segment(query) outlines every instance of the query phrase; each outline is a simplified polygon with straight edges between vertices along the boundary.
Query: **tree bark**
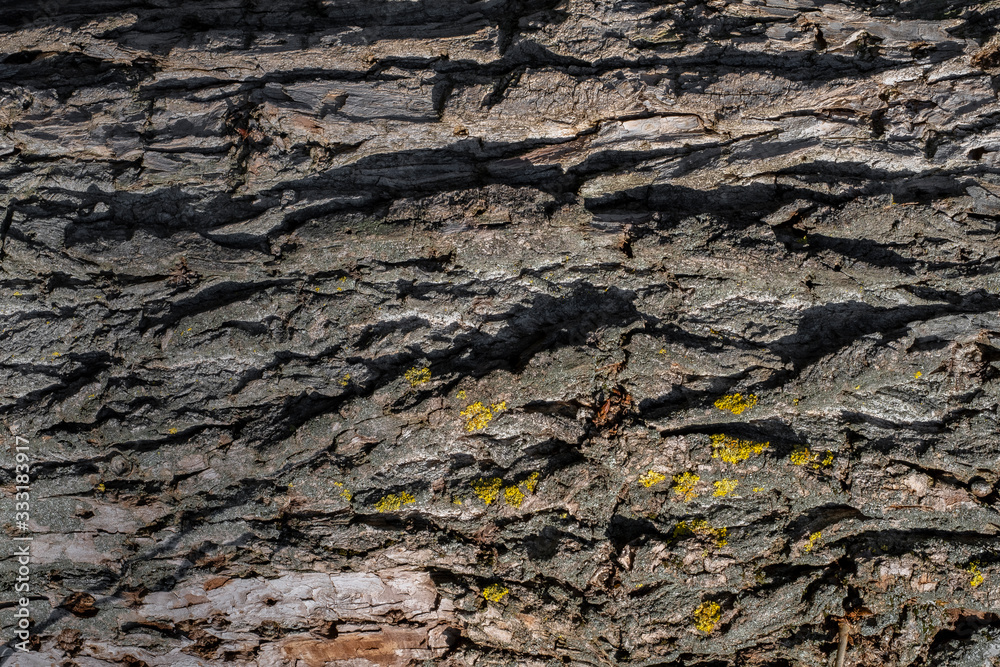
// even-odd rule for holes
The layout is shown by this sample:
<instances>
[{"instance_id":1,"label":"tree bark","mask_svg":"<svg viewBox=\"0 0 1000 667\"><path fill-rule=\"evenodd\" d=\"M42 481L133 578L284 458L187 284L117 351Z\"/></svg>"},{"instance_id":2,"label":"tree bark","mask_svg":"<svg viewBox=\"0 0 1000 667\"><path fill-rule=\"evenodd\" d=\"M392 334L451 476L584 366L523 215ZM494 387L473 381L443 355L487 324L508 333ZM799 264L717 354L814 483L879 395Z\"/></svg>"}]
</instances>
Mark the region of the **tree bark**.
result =
<instances>
[{"instance_id":1,"label":"tree bark","mask_svg":"<svg viewBox=\"0 0 1000 667\"><path fill-rule=\"evenodd\" d=\"M1000 5L942 0L482 1L230 0L7 2L0 13L0 204L4 208L0 286L4 448L2 664L79 666L572 665L979 665L1000 653L997 450L998 288ZM19 608L30 610L30 640L18 638ZM30 544L26 576L16 554Z\"/></svg>"}]
</instances>

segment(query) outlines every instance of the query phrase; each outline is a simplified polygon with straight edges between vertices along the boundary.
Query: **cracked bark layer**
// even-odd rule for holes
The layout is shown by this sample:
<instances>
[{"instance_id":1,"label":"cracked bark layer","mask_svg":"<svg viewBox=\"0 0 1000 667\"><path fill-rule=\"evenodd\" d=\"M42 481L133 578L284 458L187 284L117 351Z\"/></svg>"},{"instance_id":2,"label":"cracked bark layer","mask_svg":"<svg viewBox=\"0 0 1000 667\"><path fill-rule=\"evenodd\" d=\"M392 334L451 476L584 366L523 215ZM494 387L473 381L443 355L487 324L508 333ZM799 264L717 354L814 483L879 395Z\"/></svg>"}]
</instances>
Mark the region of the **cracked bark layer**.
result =
<instances>
[{"instance_id":1,"label":"cracked bark layer","mask_svg":"<svg viewBox=\"0 0 1000 667\"><path fill-rule=\"evenodd\" d=\"M10 2L0 15L0 160L3 423L32 443L34 653L7 660L24 665L555 665L834 665L842 624L847 624L846 665L979 665L1000 653L996 419L1000 324L997 227L1000 210L997 3L818 0L599 3L542 1L428 2ZM5 559L0 568L11 590L17 564ZM5 641L13 636L10 613L0 615ZM15 486L9 458L2 472L8 492Z\"/></svg>"}]
</instances>

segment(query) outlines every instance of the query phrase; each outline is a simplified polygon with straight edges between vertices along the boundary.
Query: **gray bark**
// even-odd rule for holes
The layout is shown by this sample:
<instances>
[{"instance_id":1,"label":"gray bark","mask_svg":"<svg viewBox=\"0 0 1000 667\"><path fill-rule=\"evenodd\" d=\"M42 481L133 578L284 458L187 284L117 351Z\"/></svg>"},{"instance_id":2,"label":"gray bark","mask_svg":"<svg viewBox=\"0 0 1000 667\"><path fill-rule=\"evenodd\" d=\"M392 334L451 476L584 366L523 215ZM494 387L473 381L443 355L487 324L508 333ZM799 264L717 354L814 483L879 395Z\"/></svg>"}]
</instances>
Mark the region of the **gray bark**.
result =
<instances>
[{"instance_id":1,"label":"gray bark","mask_svg":"<svg viewBox=\"0 0 1000 667\"><path fill-rule=\"evenodd\" d=\"M997 440L1000 55L997 2L806 0L679 2L286 0L7 2L0 12L0 201L2 206L1 341L5 557L31 535L31 650L0 658L7 665L113 666L533 665L982 665L1000 657ZM30 522L15 523L15 435L31 443ZM0 562L2 642L14 649L17 561Z\"/></svg>"}]
</instances>

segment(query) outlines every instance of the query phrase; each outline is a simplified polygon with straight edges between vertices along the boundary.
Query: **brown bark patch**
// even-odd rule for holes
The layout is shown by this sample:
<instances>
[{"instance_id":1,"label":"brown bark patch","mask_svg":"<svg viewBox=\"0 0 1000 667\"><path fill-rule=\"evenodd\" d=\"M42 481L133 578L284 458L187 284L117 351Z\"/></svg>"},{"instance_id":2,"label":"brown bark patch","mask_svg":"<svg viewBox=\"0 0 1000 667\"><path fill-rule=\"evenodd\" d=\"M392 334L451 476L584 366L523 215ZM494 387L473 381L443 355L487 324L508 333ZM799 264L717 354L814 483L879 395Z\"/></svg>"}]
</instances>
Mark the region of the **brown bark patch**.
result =
<instances>
[{"instance_id":1,"label":"brown bark patch","mask_svg":"<svg viewBox=\"0 0 1000 667\"><path fill-rule=\"evenodd\" d=\"M231 577L223 576L215 577L208 580L204 583L204 590L207 592L223 586L229 581L230 581Z\"/></svg>"},{"instance_id":2,"label":"brown bark patch","mask_svg":"<svg viewBox=\"0 0 1000 667\"><path fill-rule=\"evenodd\" d=\"M71 657L80 651L81 647L81 634L80 630L73 628L67 628L62 630L56 638L56 647Z\"/></svg>"},{"instance_id":3,"label":"brown bark patch","mask_svg":"<svg viewBox=\"0 0 1000 667\"><path fill-rule=\"evenodd\" d=\"M90 617L95 616L98 612L95 599L92 595L82 592L76 592L69 595L59 606L66 609L77 616L84 617Z\"/></svg>"},{"instance_id":4,"label":"brown bark patch","mask_svg":"<svg viewBox=\"0 0 1000 667\"><path fill-rule=\"evenodd\" d=\"M416 649L426 649L428 634L426 629L385 628L375 633L347 633L339 635L335 638L326 640L306 639L288 641L282 648L285 655L289 660L300 660L310 667L322 667L329 662L361 658L377 664L387 666L408 664L411 657L409 653Z\"/></svg>"}]
</instances>

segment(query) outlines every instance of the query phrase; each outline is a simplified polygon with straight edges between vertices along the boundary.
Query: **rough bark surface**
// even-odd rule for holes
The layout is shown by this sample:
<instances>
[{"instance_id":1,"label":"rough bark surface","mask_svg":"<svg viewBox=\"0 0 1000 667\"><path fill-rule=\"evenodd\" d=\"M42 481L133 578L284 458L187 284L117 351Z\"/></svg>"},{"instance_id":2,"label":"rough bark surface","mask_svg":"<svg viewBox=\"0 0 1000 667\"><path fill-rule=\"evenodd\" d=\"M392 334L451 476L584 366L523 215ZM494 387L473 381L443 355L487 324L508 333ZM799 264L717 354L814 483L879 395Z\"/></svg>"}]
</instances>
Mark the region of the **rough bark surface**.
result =
<instances>
[{"instance_id":1,"label":"rough bark surface","mask_svg":"<svg viewBox=\"0 0 1000 667\"><path fill-rule=\"evenodd\" d=\"M7 536L32 535L33 652L7 655L6 664L75 666L578 665L835 665L843 626L847 665L982 667L1000 659L997 384L1000 349L999 3L939 0L561 1L222 0L35 2L7 0L0 11L0 202L3 214L0 280L4 515ZM13 522L15 434L31 442L31 519L27 533ZM13 604L17 560L0 563L6 605ZM13 639L13 606L1 611L3 639Z\"/></svg>"}]
</instances>

